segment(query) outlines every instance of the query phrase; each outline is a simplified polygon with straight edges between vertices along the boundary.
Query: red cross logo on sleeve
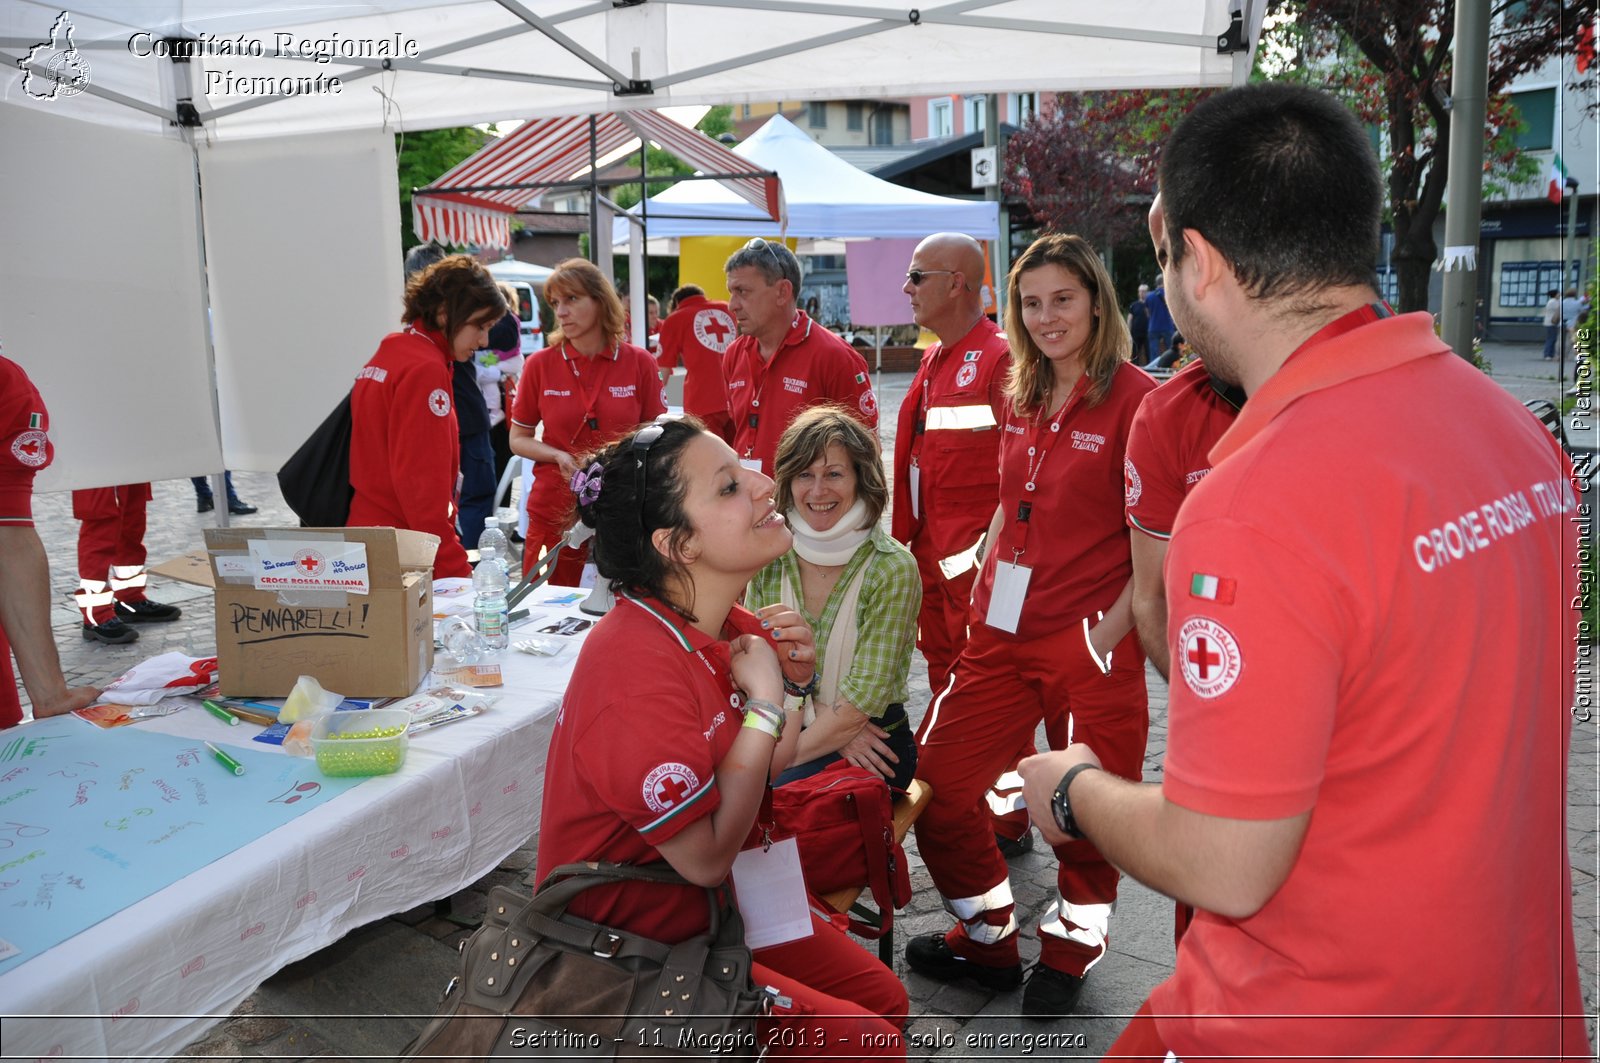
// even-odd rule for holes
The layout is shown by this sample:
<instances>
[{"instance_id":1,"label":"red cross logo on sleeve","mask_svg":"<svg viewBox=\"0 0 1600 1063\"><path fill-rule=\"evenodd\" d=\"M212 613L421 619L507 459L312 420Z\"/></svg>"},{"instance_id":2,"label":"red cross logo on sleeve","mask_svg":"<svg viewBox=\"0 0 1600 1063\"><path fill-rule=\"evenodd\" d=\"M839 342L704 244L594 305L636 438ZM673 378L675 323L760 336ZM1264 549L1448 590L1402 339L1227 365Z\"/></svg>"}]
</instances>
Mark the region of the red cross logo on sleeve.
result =
<instances>
[{"instance_id":1,"label":"red cross logo on sleeve","mask_svg":"<svg viewBox=\"0 0 1600 1063\"><path fill-rule=\"evenodd\" d=\"M434 389L430 394L427 401L430 411L438 417L446 417L450 412L450 395L442 389Z\"/></svg>"},{"instance_id":2,"label":"red cross logo on sleeve","mask_svg":"<svg viewBox=\"0 0 1600 1063\"><path fill-rule=\"evenodd\" d=\"M14 458L23 465L32 468L39 468L48 461L47 438L45 432L38 430L29 430L21 433L13 439L10 449Z\"/></svg>"},{"instance_id":3,"label":"red cross logo on sleeve","mask_svg":"<svg viewBox=\"0 0 1600 1063\"><path fill-rule=\"evenodd\" d=\"M1211 619L1197 616L1186 620L1180 628L1177 639L1180 665L1187 686L1198 696L1208 699L1221 695L1233 686L1242 671L1242 655L1238 642L1228 629Z\"/></svg>"},{"instance_id":4,"label":"red cross logo on sleeve","mask_svg":"<svg viewBox=\"0 0 1600 1063\"><path fill-rule=\"evenodd\" d=\"M647 806L653 812L662 812L672 809L692 798L701 787L693 770L683 763L671 762L659 765L647 775L642 788L642 795Z\"/></svg>"},{"instance_id":5,"label":"red cross logo on sleeve","mask_svg":"<svg viewBox=\"0 0 1600 1063\"><path fill-rule=\"evenodd\" d=\"M727 312L716 308L709 308L697 312L692 322L693 330L697 340L708 349L719 354L724 353L736 330L733 320Z\"/></svg>"}]
</instances>

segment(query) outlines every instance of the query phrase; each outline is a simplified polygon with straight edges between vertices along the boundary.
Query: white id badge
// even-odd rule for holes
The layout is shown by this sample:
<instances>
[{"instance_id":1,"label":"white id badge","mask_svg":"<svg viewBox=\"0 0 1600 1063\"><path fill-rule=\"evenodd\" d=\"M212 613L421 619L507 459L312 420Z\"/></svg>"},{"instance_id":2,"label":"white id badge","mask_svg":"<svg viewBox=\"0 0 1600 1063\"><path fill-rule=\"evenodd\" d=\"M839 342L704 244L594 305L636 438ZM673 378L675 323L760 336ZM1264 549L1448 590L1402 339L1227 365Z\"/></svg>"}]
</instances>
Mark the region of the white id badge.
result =
<instances>
[{"instance_id":1,"label":"white id badge","mask_svg":"<svg viewBox=\"0 0 1600 1063\"><path fill-rule=\"evenodd\" d=\"M760 459L750 458L741 458L739 461L741 467L758 472L762 472L762 464Z\"/></svg>"},{"instance_id":2,"label":"white id badge","mask_svg":"<svg viewBox=\"0 0 1600 1063\"><path fill-rule=\"evenodd\" d=\"M731 869L738 904L745 926L745 943L752 950L812 936L813 929L796 840L791 838L772 843L766 850L759 847L739 852Z\"/></svg>"},{"instance_id":3,"label":"white id badge","mask_svg":"<svg viewBox=\"0 0 1600 1063\"><path fill-rule=\"evenodd\" d=\"M584 589L591 589L595 586L598 575L596 564L592 562L586 562L581 573L579 583L579 588Z\"/></svg>"},{"instance_id":4,"label":"white id badge","mask_svg":"<svg viewBox=\"0 0 1600 1063\"><path fill-rule=\"evenodd\" d=\"M1031 568L997 560L991 598L985 622L990 626L1008 633L1016 634L1031 575Z\"/></svg>"},{"instance_id":5,"label":"white id badge","mask_svg":"<svg viewBox=\"0 0 1600 1063\"><path fill-rule=\"evenodd\" d=\"M912 462L909 468L909 482L911 509L913 519L920 519L920 467L916 462Z\"/></svg>"}]
</instances>

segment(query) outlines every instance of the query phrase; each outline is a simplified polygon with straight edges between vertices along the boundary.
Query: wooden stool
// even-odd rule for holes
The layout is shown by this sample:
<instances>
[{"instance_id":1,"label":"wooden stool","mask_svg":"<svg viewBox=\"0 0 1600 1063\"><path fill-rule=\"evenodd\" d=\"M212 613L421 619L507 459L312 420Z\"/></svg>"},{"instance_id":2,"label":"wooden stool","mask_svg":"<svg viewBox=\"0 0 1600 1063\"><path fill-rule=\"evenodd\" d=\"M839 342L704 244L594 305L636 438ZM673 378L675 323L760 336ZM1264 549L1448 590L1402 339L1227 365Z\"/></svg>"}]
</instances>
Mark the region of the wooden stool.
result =
<instances>
[{"instance_id":1,"label":"wooden stool","mask_svg":"<svg viewBox=\"0 0 1600 1063\"><path fill-rule=\"evenodd\" d=\"M913 824L931 799L931 786L920 779L913 779L906 793L895 799L891 810L895 841L902 843ZM862 894L867 891L867 883L826 894L821 899L833 909L842 914L854 913L859 919L881 927L884 914L862 906L859 902ZM880 959L888 966L893 966L893 926L878 939Z\"/></svg>"}]
</instances>

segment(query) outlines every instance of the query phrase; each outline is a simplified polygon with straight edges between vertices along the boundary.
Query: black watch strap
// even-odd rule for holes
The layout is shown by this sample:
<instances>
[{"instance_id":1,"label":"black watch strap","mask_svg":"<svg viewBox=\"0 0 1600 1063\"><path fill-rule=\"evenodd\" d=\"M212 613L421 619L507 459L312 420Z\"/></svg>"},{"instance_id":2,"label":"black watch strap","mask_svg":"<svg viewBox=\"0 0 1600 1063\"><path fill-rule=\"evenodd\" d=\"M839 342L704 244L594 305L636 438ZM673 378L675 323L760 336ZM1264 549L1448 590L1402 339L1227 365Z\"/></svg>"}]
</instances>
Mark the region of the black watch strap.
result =
<instances>
[{"instance_id":1,"label":"black watch strap","mask_svg":"<svg viewBox=\"0 0 1600 1063\"><path fill-rule=\"evenodd\" d=\"M1075 765L1065 773L1053 794L1051 802L1051 810L1055 823L1059 830L1070 838L1079 839L1084 837L1073 815L1069 798L1069 791L1071 784L1077 775L1086 770L1101 770L1095 765L1087 762Z\"/></svg>"}]
</instances>

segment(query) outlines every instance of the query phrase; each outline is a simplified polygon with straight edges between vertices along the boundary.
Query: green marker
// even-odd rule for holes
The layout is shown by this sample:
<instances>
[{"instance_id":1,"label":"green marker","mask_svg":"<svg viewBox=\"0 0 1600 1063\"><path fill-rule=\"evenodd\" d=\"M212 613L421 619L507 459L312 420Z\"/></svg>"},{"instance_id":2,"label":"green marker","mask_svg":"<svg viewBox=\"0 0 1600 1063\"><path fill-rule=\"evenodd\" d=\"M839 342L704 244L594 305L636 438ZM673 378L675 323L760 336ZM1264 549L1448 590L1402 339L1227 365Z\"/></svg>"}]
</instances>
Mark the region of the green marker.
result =
<instances>
[{"instance_id":1,"label":"green marker","mask_svg":"<svg viewBox=\"0 0 1600 1063\"><path fill-rule=\"evenodd\" d=\"M242 776L245 772L244 766L239 762L207 740L204 744L222 765L236 776Z\"/></svg>"},{"instance_id":2,"label":"green marker","mask_svg":"<svg viewBox=\"0 0 1600 1063\"><path fill-rule=\"evenodd\" d=\"M230 725L237 725L239 721L237 717L233 715L217 703L208 699L203 699L202 704L208 712L220 720Z\"/></svg>"}]
</instances>

